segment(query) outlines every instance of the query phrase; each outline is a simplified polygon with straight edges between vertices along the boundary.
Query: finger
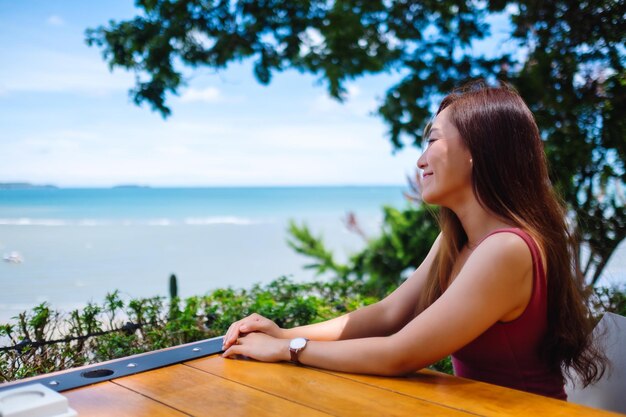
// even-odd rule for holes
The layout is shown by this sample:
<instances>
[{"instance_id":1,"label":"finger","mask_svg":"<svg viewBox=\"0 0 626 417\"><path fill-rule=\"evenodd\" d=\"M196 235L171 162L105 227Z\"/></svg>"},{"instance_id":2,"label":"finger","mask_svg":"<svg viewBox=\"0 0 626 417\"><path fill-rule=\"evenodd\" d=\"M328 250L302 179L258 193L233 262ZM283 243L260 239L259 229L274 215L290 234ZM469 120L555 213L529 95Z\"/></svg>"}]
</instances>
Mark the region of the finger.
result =
<instances>
[{"instance_id":1,"label":"finger","mask_svg":"<svg viewBox=\"0 0 626 417\"><path fill-rule=\"evenodd\" d=\"M224 335L222 341L222 346L223 350L224 348L227 344L227 343L229 336L230 330L230 326L227 331Z\"/></svg>"},{"instance_id":2,"label":"finger","mask_svg":"<svg viewBox=\"0 0 626 417\"><path fill-rule=\"evenodd\" d=\"M237 333L233 333L233 334L227 341L226 339L224 340L223 345L224 350L231 346L235 344L237 339Z\"/></svg>"},{"instance_id":3,"label":"finger","mask_svg":"<svg viewBox=\"0 0 626 417\"><path fill-rule=\"evenodd\" d=\"M223 344L222 345L223 349L227 346L228 342L230 336L229 336L231 331L232 325L228 328L228 329L224 336L223 337L223 341L222 339Z\"/></svg>"},{"instance_id":4,"label":"finger","mask_svg":"<svg viewBox=\"0 0 626 417\"><path fill-rule=\"evenodd\" d=\"M246 319L243 319L232 324L223 340L223 350L224 350L233 345L236 344L238 338L242 336L242 323L245 323Z\"/></svg>"},{"instance_id":5,"label":"finger","mask_svg":"<svg viewBox=\"0 0 626 417\"><path fill-rule=\"evenodd\" d=\"M240 336L242 332L247 333L259 330L263 330L264 327L267 327L263 321L264 317L256 313L252 313L252 314L241 320L234 322L229 328L223 340L223 349L226 349L234 344L237 338Z\"/></svg>"},{"instance_id":6,"label":"finger","mask_svg":"<svg viewBox=\"0 0 626 417\"><path fill-rule=\"evenodd\" d=\"M232 341L234 329L236 328L238 322L234 322L236 323L231 324L227 332L225 339L226 342L229 343Z\"/></svg>"},{"instance_id":7,"label":"finger","mask_svg":"<svg viewBox=\"0 0 626 417\"><path fill-rule=\"evenodd\" d=\"M245 319L244 319L237 321L232 324L230 329L228 330L230 331L228 341L231 345L232 344L236 341L239 336L240 330L239 330L241 326Z\"/></svg>"},{"instance_id":8,"label":"finger","mask_svg":"<svg viewBox=\"0 0 626 417\"><path fill-rule=\"evenodd\" d=\"M225 351L222 355L223 358L227 358L232 357L236 355L243 355L243 351L244 347L241 345L237 344L233 345Z\"/></svg>"},{"instance_id":9,"label":"finger","mask_svg":"<svg viewBox=\"0 0 626 417\"><path fill-rule=\"evenodd\" d=\"M224 336L222 342L222 351L225 351L231 345L227 340L226 336Z\"/></svg>"},{"instance_id":10,"label":"finger","mask_svg":"<svg viewBox=\"0 0 626 417\"><path fill-rule=\"evenodd\" d=\"M223 346L227 348L228 347L233 344L237 337L239 332L238 329L239 324L240 326L240 321L238 321L231 324L231 325L226 333L223 340Z\"/></svg>"},{"instance_id":11,"label":"finger","mask_svg":"<svg viewBox=\"0 0 626 417\"><path fill-rule=\"evenodd\" d=\"M256 320L252 321L249 321L244 323L239 327L239 331L241 332L248 333L255 331L263 330L265 326L263 325L265 324L260 321Z\"/></svg>"},{"instance_id":12,"label":"finger","mask_svg":"<svg viewBox=\"0 0 626 417\"><path fill-rule=\"evenodd\" d=\"M226 345L229 346L233 344L242 333L247 333L255 330L256 326L255 322L250 320L250 318L246 318L234 323L230 327L225 339Z\"/></svg>"}]
</instances>

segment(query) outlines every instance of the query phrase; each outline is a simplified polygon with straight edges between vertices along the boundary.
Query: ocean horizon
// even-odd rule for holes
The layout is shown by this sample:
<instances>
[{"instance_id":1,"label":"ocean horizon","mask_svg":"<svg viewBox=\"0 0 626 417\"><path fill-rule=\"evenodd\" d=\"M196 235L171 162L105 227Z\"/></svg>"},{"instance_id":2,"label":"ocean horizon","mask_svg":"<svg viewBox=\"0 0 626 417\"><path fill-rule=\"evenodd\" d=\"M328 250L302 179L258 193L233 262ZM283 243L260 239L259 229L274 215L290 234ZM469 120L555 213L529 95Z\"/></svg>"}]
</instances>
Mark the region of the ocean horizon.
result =
<instances>
[{"instance_id":1,"label":"ocean horizon","mask_svg":"<svg viewBox=\"0 0 626 417\"><path fill-rule=\"evenodd\" d=\"M66 311L83 306L89 301L100 303L108 292L119 290L124 297L167 296L169 274L177 275L180 296L200 295L219 287L247 288L256 283L266 283L281 276L288 276L299 282L316 278L313 271L303 268L309 261L287 246L289 221L308 225L314 235L321 236L340 262L367 244L362 237L348 231L344 223L347 213L354 213L366 235L374 237L380 233L384 204L403 209L410 204L404 196L409 187L398 185L384 186L300 186L242 187L166 187L122 186L107 188L68 188L42 187L0 190L0 253L6 261L0 263L0 321L4 321L42 302L48 302L53 308ZM626 245L622 244L604 271L602 284L626 283Z\"/></svg>"},{"instance_id":2,"label":"ocean horizon","mask_svg":"<svg viewBox=\"0 0 626 417\"><path fill-rule=\"evenodd\" d=\"M340 261L366 245L362 238L348 231L343 221L349 211L356 215L363 229L372 236L378 235L384 205L402 207L408 204L403 194L407 187L399 186L370 186L174 187L154 187L68 188L44 187L0 190L0 255L22 262L0 262L0 322L43 302L48 302L53 308L66 311L83 306L87 301L102 302L107 292L119 290L124 297L167 296L169 274L177 275L180 295L184 297L204 293L219 287L245 288L257 283L266 283L281 276L288 276L299 282L315 278L314 272L303 268L308 260L287 246L287 228L290 221L308 225L315 235L321 235Z\"/></svg>"}]
</instances>

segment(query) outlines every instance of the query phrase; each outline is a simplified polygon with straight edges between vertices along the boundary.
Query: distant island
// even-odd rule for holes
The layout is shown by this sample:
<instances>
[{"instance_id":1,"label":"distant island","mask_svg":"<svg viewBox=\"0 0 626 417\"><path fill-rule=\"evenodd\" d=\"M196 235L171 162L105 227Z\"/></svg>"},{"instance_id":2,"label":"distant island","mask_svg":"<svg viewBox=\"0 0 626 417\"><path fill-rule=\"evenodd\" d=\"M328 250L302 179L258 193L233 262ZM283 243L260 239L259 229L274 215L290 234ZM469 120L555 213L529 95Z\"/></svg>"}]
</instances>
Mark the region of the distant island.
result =
<instances>
[{"instance_id":1,"label":"distant island","mask_svg":"<svg viewBox=\"0 0 626 417\"><path fill-rule=\"evenodd\" d=\"M25 182L17 182L13 183L0 183L0 189L56 189L59 187L52 185L38 185Z\"/></svg>"},{"instance_id":2,"label":"distant island","mask_svg":"<svg viewBox=\"0 0 626 417\"><path fill-rule=\"evenodd\" d=\"M12 182L10 183L0 183L0 190L9 190L32 189L59 189L62 188L55 185L47 184L34 184L26 182ZM147 189L152 187L145 185L125 184L108 187L114 189Z\"/></svg>"}]
</instances>

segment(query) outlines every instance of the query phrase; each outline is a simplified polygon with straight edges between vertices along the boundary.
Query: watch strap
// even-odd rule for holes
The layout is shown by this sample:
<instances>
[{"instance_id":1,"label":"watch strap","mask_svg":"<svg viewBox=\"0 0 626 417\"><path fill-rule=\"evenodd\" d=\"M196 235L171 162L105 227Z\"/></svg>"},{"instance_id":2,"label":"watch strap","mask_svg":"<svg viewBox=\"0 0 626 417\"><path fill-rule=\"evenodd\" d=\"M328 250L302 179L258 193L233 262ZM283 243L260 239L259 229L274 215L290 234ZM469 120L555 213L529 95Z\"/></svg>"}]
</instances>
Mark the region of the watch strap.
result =
<instances>
[{"instance_id":1,"label":"watch strap","mask_svg":"<svg viewBox=\"0 0 626 417\"><path fill-rule=\"evenodd\" d=\"M299 351L302 349L296 349L290 348L291 361L295 363L300 363L298 357Z\"/></svg>"}]
</instances>

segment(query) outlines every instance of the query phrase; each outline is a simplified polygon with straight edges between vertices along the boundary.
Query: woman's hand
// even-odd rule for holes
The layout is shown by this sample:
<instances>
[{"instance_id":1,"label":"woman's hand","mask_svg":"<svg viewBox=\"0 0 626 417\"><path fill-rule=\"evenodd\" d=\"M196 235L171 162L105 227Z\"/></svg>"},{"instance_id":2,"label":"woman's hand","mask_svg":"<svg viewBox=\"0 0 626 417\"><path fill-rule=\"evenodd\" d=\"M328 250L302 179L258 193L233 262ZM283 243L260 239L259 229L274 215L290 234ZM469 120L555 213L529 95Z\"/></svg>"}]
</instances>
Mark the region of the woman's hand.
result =
<instances>
[{"instance_id":1,"label":"woman's hand","mask_svg":"<svg viewBox=\"0 0 626 417\"><path fill-rule=\"evenodd\" d=\"M231 324L223 339L223 344L222 349L226 350L232 346L242 335L254 332L259 332L276 338L280 338L282 329L272 321L256 313L251 314L251 315Z\"/></svg>"},{"instance_id":2,"label":"woman's hand","mask_svg":"<svg viewBox=\"0 0 626 417\"><path fill-rule=\"evenodd\" d=\"M285 361L289 360L291 356L289 350L289 340L276 338L263 333L251 333L237 339L235 344L233 344L221 355L226 358L236 355L243 355L264 362L272 362Z\"/></svg>"}]
</instances>

